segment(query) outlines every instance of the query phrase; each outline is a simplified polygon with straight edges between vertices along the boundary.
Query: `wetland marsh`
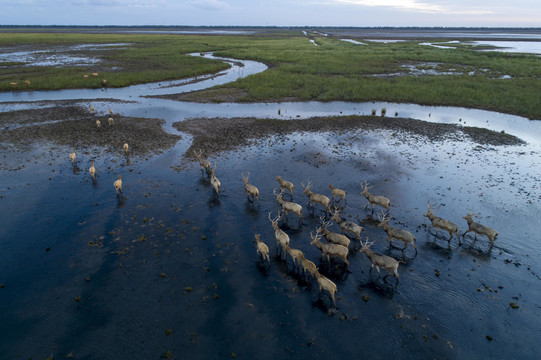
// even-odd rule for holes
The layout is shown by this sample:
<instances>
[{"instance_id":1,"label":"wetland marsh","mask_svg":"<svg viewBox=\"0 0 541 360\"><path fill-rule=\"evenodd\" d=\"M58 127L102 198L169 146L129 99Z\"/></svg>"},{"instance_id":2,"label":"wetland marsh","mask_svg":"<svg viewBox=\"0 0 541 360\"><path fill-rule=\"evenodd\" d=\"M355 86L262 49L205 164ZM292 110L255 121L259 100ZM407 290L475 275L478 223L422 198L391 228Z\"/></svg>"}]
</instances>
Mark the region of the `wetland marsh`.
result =
<instances>
[{"instance_id":1,"label":"wetland marsh","mask_svg":"<svg viewBox=\"0 0 541 360\"><path fill-rule=\"evenodd\" d=\"M294 51L321 52L339 47L349 55L371 48L375 66L384 67L376 53L410 53L401 43L357 45L319 36L315 47L301 34L181 36L185 44L170 53L193 54L181 61L184 75L125 87L94 88L46 91L18 89L0 93L0 175L0 210L4 222L0 230L0 304L3 310L0 357L10 359L78 358L82 359L217 358L267 359L291 357L333 359L348 357L419 359L534 358L539 350L536 335L541 324L539 219L541 214L541 130L537 107L527 105L538 93L526 94L539 80L540 58L517 55L508 58L461 49L455 55L417 45L407 62L465 58L462 66L496 57L481 67L516 77L508 80L511 93L516 83L530 84L514 95L518 106L507 114L494 112L508 105L492 107L483 89L504 84L480 73L479 94L463 108L444 106L461 100L459 96L447 101L404 103L409 96L372 88L372 97L345 90L322 102L330 88L318 88L318 77L358 79L363 70L336 63L325 70L315 57L312 70L294 61ZM350 245L349 271L336 259L329 263L310 242L310 235L320 224L321 208L309 209L301 184L311 180L314 191L330 196L329 183L347 191L347 203L341 203L344 217L365 227L362 237L375 241L374 250L401 260L399 283L379 278L357 244ZM294 182L293 200L304 206L301 224L292 214L279 225L290 236L291 246L302 250L338 287L336 307L329 307L329 297L295 275L291 261L281 261L267 213L274 215L280 210L272 191L277 188L276 175ZM370 191L391 198L391 225L410 230L416 237L418 253L389 246L384 231L376 226L379 209L372 213L360 191L365 180L375 187ZM468 228L463 217L468 211L479 213L478 221L499 230L493 248L485 236L468 235L448 242L446 233L429 228L425 214L429 200L437 215L457 223L461 235ZM200 148L214 166L223 187L217 196L192 154ZM419 92L430 82L470 84L467 75L415 75L402 81L419 84ZM254 234L259 234L271 251L270 267L261 266L256 255ZM260 190L260 204L246 200L241 172ZM157 39L166 43L174 40L162 34L128 35L124 41L129 44ZM119 43L116 34L92 34L86 43ZM124 195L116 197L112 183L122 174ZM514 64L534 64L526 81ZM94 182L87 171L93 160L99 177ZM249 57L249 47L258 43L263 50ZM76 148L78 154L74 166L67 156ZM385 84L386 79L363 80L372 85ZM123 154L122 143L130 143L130 154ZM100 70L90 66L77 75ZM106 125L108 116L116 118L113 126Z\"/></svg>"}]
</instances>

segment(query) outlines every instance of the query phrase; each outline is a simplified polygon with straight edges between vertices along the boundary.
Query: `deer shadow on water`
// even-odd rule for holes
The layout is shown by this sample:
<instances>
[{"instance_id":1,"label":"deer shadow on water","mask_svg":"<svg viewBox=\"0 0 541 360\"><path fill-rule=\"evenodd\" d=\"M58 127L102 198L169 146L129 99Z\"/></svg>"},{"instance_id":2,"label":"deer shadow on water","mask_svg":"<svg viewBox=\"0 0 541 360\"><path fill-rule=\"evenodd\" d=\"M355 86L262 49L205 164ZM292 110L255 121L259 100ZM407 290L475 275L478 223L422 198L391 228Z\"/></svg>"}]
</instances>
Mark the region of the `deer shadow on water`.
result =
<instances>
[{"instance_id":1,"label":"deer shadow on water","mask_svg":"<svg viewBox=\"0 0 541 360\"><path fill-rule=\"evenodd\" d=\"M357 287L359 291L363 291L368 289L380 297L384 297L388 299L392 299L395 295L400 293L398 289L398 281L395 279L388 279L393 277L388 275L387 276L377 277L377 271L375 276L368 270L368 279L365 281L359 281Z\"/></svg>"}]
</instances>

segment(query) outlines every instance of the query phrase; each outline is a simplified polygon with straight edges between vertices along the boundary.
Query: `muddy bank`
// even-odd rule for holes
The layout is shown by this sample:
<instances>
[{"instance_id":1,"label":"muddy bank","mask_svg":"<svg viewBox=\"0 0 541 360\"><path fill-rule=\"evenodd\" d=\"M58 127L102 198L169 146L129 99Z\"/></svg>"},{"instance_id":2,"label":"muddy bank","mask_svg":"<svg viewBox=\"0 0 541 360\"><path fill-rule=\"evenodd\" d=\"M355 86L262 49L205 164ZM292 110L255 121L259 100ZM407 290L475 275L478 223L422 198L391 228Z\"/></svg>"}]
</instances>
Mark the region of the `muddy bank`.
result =
<instances>
[{"instance_id":1,"label":"muddy bank","mask_svg":"<svg viewBox=\"0 0 541 360\"><path fill-rule=\"evenodd\" d=\"M423 136L430 141L440 140L446 138L451 138L456 141L471 140L482 145L491 145L495 146L524 144L523 140L511 135L473 127L462 127L452 124L431 123L412 119L369 116L346 116L342 117L320 117L300 120L290 120L241 118L189 119L172 125L178 130L193 135L194 139L188 154L192 153L191 149L201 149L206 155L229 150L250 144L250 140L276 135L284 135L296 132L333 132L342 133L353 130L363 129L368 131L380 129Z\"/></svg>"},{"instance_id":2,"label":"muddy bank","mask_svg":"<svg viewBox=\"0 0 541 360\"><path fill-rule=\"evenodd\" d=\"M56 107L0 113L0 142L4 148L12 143L17 149L23 150L35 143L44 141L75 148L90 147L101 147L107 152L118 152L126 142L130 145L130 149L133 155L142 155L150 153L158 153L175 145L181 136L168 134L162 129L163 120L126 117L119 115L113 115L114 125L110 126L108 122L109 115L97 115L80 106L58 106ZM101 128L96 125L97 119L101 122Z\"/></svg>"}]
</instances>

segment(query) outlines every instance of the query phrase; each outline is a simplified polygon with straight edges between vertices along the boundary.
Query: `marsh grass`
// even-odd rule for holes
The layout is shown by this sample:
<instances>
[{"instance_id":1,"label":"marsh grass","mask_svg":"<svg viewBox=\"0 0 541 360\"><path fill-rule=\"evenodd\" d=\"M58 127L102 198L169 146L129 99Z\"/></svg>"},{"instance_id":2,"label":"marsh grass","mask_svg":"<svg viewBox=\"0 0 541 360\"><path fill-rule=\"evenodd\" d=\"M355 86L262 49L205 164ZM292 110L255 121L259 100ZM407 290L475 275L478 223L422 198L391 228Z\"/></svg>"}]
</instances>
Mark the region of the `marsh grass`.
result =
<instances>
[{"instance_id":1,"label":"marsh grass","mask_svg":"<svg viewBox=\"0 0 541 360\"><path fill-rule=\"evenodd\" d=\"M539 56L476 51L467 46L458 46L454 49L443 49L419 45L420 41L389 43L371 43L362 46L341 41L335 38L315 36L318 44L317 48L297 31L284 31L277 33L226 36L206 35L168 35L64 34L20 34L0 33L0 46L20 44L42 47L86 43L131 43L128 47L101 52L103 62L87 68L20 67L16 64L0 67L0 91L13 91L24 87L24 80L30 80L34 89L46 89L100 87L102 78L107 79L108 86L113 87L139 83L183 78L220 71L227 66L222 62L185 55L192 52L198 53L212 51L219 56L259 61L269 65L268 70L211 90L216 94L220 93L217 89L243 94L237 101L309 101L374 101L407 102L429 105L463 106L516 114L541 120L541 109L538 105L541 97L541 60ZM456 75L386 76L388 74L404 72L403 64L422 66L427 63L436 63L438 72L458 70ZM100 71L99 79L84 79L83 74ZM212 100L210 89L207 95L204 90L199 95ZM14 90L9 84L13 81L20 83ZM215 101L228 98L221 95Z\"/></svg>"}]
</instances>

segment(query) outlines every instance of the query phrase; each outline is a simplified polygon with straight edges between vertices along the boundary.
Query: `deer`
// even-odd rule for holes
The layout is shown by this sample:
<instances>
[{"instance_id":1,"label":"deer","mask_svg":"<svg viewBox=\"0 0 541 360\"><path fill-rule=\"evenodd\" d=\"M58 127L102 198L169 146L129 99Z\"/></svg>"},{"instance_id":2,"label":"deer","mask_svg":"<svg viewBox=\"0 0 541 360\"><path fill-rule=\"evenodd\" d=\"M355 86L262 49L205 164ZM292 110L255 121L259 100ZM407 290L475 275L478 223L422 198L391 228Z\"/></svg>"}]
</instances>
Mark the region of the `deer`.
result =
<instances>
[{"instance_id":1,"label":"deer","mask_svg":"<svg viewBox=\"0 0 541 360\"><path fill-rule=\"evenodd\" d=\"M301 260L304 256L303 252L300 250L292 248L288 245L285 245L284 250L285 248L286 254L290 255L292 259L294 268L296 265L300 270Z\"/></svg>"},{"instance_id":2,"label":"deer","mask_svg":"<svg viewBox=\"0 0 541 360\"><path fill-rule=\"evenodd\" d=\"M121 175L118 175L118 179L113 183L117 196L123 193L122 188L122 182Z\"/></svg>"},{"instance_id":3,"label":"deer","mask_svg":"<svg viewBox=\"0 0 541 360\"><path fill-rule=\"evenodd\" d=\"M497 231L487 226L478 223L473 220L473 216L477 216L481 214L473 214L468 211L467 215L462 218L467 221L468 225L468 230L465 231L462 236L471 231L475 232L475 239L477 234L487 236L490 241L492 247L494 244L494 238L498 235Z\"/></svg>"},{"instance_id":4,"label":"deer","mask_svg":"<svg viewBox=\"0 0 541 360\"><path fill-rule=\"evenodd\" d=\"M318 270L317 269L316 265L311 261L305 258L304 254L302 254L300 258L303 272L303 279L308 282L307 278L306 280L306 275L307 271L310 275L312 279L315 277Z\"/></svg>"},{"instance_id":5,"label":"deer","mask_svg":"<svg viewBox=\"0 0 541 360\"><path fill-rule=\"evenodd\" d=\"M113 116L114 114L113 110L110 108L108 110L110 115Z\"/></svg>"},{"instance_id":6,"label":"deer","mask_svg":"<svg viewBox=\"0 0 541 360\"><path fill-rule=\"evenodd\" d=\"M287 189L288 191L289 189L291 199L293 198L292 194L294 187L294 186L291 182L281 179L281 177L277 175L276 179L278 182L281 190Z\"/></svg>"},{"instance_id":7,"label":"deer","mask_svg":"<svg viewBox=\"0 0 541 360\"><path fill-rule=\"evenodd\" d=\"M357 224L340 217L339 214L339 208L335 207L333 212L331 212L332 218L340 227L343 234L345 230L346 231L355 235L356 238L361 242L361 238L360 233L365 230L364 229L364 228Z\"/></svg>"},{"instance_id":8,"label":"deer","mask_svg":"<svg viewBox=\"0 0 541 360\"><path fill-rule=\"evenodd\" d=\"M337 291L337 287L336 284L329 279L323 275L319 273L320 272L316 270L315 274L319 287L319 289L320 293L323 289L329 292L330 296L332 300L332 305L336 307L335 295Z\"/></svg>"},{"instance_id":9,"label":"deer","mask_svg":"<svg viewBox=\"0 0 541 360\"><path fill-rule=\"evenodd\" d=\"M375 266L379 276L381 275L380 271L380 267L384 268L388 274L384 278L390 275L394 275L398 283L399 276L398 272L399 262L393 258L386 255L379 254L371 251L370 248L374 243L373 241L369 243L367 238L365 242L361 242L361 247L360 252L365 254L369 258L371 262L371 267L370 272Z\"/></svg>"},{"instance_id":10,"label":"deer","mask_svg":"<svg viewBox=\"0 0 541 360\"><path fill-rule=\"evenodd\" d=\"M379 214L377 219L381 222L378 225L378 227L383 229L388 235L387 240L391 246L392 239L396 239L402 241L404 244L403 252L407 247L410 243L415 249L416 254L417 250L415 240L415 236L406 230L396 228L389 226L387 222L390 220L390 217L386 216L383 210L381 216Z\"/></svg>"},{"instance_id":11,"label":"deer","mask_svg":"<svg viewBox=\"0 0 541 360\"><path fill-rule=\"evenodd\" d=\"M443 219L434 215L432 206L431 206L430 202L427 202L427 206L428 210L423 216L428 218L431 222L430 227L438 228L448 232L450 236L449 241L451 240L454 233L458 239L460 244L460 238L458 234L458 226L451 222Z\"/></svg>"},{"instance_id":12,"label":"deer","mask_svg":"<svg viewBox=\"0 0 541 360\"><path fill-rule=\"evenodd\" d=\"M215 171L217 168L217 166L215 162L214 164L214 168L210 170L210 182L216 193L217 194L219 194L219 191L221 184L217 177L215 175Z\"/></svg>"},{"instance_id":13,"label":"deer","mask_svg":"<svg viewBox=\"0 0 541 360\"><path fill-rule=\"evenodd\" d=\"M255 234L255 238L257 243L257 246L256 251L260 258L263 263L267 260L270 264L269 252L269 249L267 245L262 241L260 239L260 234Z\"/></svg>"},{"instance_id":14,"label":"deer","mask_svg":"<svg viewBox=\"0 0 541 360\"><path fill-rule=\"evenodd\" d=\"M126 155L130 154L129 153L129 146L126 142L123 146L123 148L125 152Z\"/></svg>"},{"instance_id":15,"label":"deer","mask_svg":"<svg viewBox=\"0 0 541 360\"><path fill-rule=\"evenodd\" d=\"M338 201L343 200L347 202L346 198L345 198L347 193L346 191L333 187L333 186L331 183L329 186L330 191L331 189L332 197L333 202L337 196L338 197Z\"/></svg>"},{"instance_id":16,"label":"deer","mask_svg":"<svg viewBox=\"0 0 541 360\"><path fill-rule=\"evenodd\" d=\"M108 120L108 124L110 127L114 125L114 119L111 117L109 117Z\"/></svg>"},{"instance_id":17,"label":"deer","mask_svg":"<svg viewBox=\"0 0 541 360\"><path fill-rule=\"evenodd\" d=\"M390 200L384 196L380 196L372 194L367 191L372 188L374 187L372 186L369 187L367 182L364 183L366 184L360 184L363 191L359 194L365 196L369 203L365 206L371 205L372 207L372 213L374 210L374 205L378 205L384 207L388 212L390 209L390 205L391 207Z\"/></svg>"},{"instance_id":18,"label":"deer","mask_svg":"<svg viewBox=\"0 0 541 360\"><path fill-rule=\"evenodd\" d=\"M291 212L295 214L299 217L299 222L303 221L302 220L302 206L296 203L283 200L283 190L282 188L280 192L277 196L275 190L273 190L274 195L276 195L276 199L281 206L283 210L286 214L286 218L288 217L288 213Z\"/></svg>"},{"instance_id":19,"label":"deer","mask_svg":"<svg viewBox=\"0 0 541 360\"><path fill-rule=\"evenodd\" d=\"M288 235L283 231L279 228L278 223L282 216L281 212L278 213L276 218L274 219L271 218L271 212L268 212L268 217L271 223L274 230L274 234L277 244L281 247L282 251L284 250L286 246L288 246L290 242L290 239Z\"/></svg>"},{"instance_id":20,"label":"deer","mask_svg":"<svg viewBox=\"0 0 541 360\"><path fill-rule=\"evenodd\" d=\"M258 204L260 203L259 200L259 191L257 187L253 185L248 183L248 178L249 180L250 173L248 172L246 178L243 173L241 173L245 186L245 197L248 193L251 197L251 201L254 202L257 197Z\"/></svg>"},{"instance_id":21,"label":"deer","mask_svg":"<svg viewBox=\"0 0 541 360\"><path fill-rule=\"evenodd\" d=\"M70 159L72 163L72 165L75 165L76 154L76 150L74 150L69 156Z\"/></svg>"},{"instance_id":22,"label":"deer","mask_svg":"<svg viewBox=\"0 0 541 360\"><path fill-rule=\"evenodd\" d=\"M202 151L200 148L198 154L194 149L193 151L195 156L199 163L201 167L201 172L204 173L204 172L208 175L210 175L211 171L211 163L206 159L202 157Z\"/></svg>"},{"instance_id":23,"label":"deer","mask_svg":"<svg viewBox=\"0 0 541 360\"><path fill-rule=\"evenodd\" d=\"M315 193L311 191L312 184L309 179L306 186L302 183L301 184L304 189L303 193L309 198L309 206L310 204L313 208L314 207L314 203L318 203L324 207L326 211L330 211L330 206L329 208L330 200L327 196Z\"/></svg>"},{"instance_id":24,"label":"deer","mask_svg":"<svg viewBox=\"0 0 541 360\"><path fill-rule=\"evenodd\" d=\"M330 255L336 256L342 259L346 264L349 269L349 262L347 258L349 252L348 248L342 245L336 244L323 243L320 241L321 235L316 229L316 233L315 237L311 232L310 235L312 240L310 244L315 246L321 251L323 255L325 255L330 265Z\"/></svg>"},{"instance_id":25,"label":"deer","mask_svg":"<svg viewBox=\"0 0 541 360\"><path fill-rule=\"evenodd\" d=\"M96 120L96 125L98 129L101 128L101 124L100 120Z\"/></svg>"},{"instance_id":26,"label":"deer","mask_svg":"<svg viewBox=\"0 0 541 360\"><path fill-rule=\"evenodd\" d=\"M346 236L345 235L332 232L327 229L330 224L330 221L326 222L323 216L321 216L320 219L322 223L322 226L317 229L317 232L321 232L328 242L341 245L347 247L345 248L349 248L350 243L350 239Z\"/></svg>"},{"instance_id":27,"label":"deer","mask_svg":"<svg viewBox=\"0 0 541 360\"><path fill-rule=\"evenodd\" d=\"M94 166L94 161L91 161L91 165L89 169L89 173L91 174L92 180L95 180L95 176L96 170Z\"/></svg>"}]
</instances>

